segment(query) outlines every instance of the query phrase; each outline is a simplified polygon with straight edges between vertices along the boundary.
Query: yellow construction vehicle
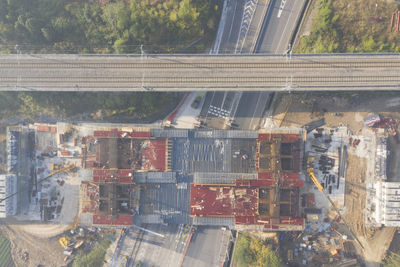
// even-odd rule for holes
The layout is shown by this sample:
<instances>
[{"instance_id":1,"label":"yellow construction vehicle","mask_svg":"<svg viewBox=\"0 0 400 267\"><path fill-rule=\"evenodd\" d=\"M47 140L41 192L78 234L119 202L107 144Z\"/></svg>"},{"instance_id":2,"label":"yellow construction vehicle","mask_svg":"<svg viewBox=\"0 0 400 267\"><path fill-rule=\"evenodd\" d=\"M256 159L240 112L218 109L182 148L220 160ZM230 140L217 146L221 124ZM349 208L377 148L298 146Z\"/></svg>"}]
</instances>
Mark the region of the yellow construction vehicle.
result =
<instances>
[{"instance_id":1,"label":"yellow construction vehicle","mask_svg":"<svg viewBox=\"0 0 400 267\"><path fill-rule=\"evenodd\" d=\"M74 219L73 225L68 229L70 230L74 230L78 227L79 221L79 215L76 215Z\"/></svg>"},{"instance_id":2,"label":"yellow construction vehicle","mask_svg":"<svg viewBox=\"0 0 400 267\"><path fill-rule=\"evenodd\" d=\"M323 187L316 177L314 173L314 168L310 167L308 169L307 167L307 172L310 178L313 182L319 191L322 192L329 201L332 206L338 215L342 220L345 225L346 226L353 237L358 243L361 247L363 250L364 248L364 246L363 246L358 238L344 218L341 214L339 210L334 203L330 197L327 192L325 192Z\"/></svg>"},{"instance_id":3,"label":"yellow construction vehicle","mask_svg":"<svg viewBox=\"0 0 400 267\"><path fill-rule=\"evenodd\" d=\"M59 242L62 247L65 247L69 245L71 239L69 238L71 237L66 236L62 236L64 237L59 238Z\"/></svg>"}]
</instances>

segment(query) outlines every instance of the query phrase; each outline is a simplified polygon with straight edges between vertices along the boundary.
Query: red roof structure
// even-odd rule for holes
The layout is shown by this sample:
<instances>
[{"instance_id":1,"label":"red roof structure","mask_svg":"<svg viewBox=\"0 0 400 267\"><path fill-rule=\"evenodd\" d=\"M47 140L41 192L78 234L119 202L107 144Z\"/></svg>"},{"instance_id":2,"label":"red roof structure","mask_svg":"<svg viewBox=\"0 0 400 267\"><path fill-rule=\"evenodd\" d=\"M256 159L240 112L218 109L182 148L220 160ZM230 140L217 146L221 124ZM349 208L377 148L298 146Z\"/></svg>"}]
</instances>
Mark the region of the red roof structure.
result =
<instances>
[{"instance_id":1,"label":"red roof structure","mask_svg":"<svg viewBox=\"0 0 400 267\"><path fill-rule=\"evenodd\" d=\"M167 139L158 139L154 140L152 139L150 140L145 140L143 143L141 152L142 158L142 165L141 169L151 171L166 171L166 162L167 154L166 156L167 146Z\"/></svg>"},{"instance_id":2,"label":"red roof structure","mask_svg":"<svg viewBox=\"0 0 400 267\"><path fill-rule=\"evenodd\" d=\"M57 128L56 126L40 125L36 125L36 130L40 132L48 132L55 133L57 132Z\"/></svg>"},{"instance_id":3,"label":"red roof structure","mask_svg":"<svg viewBox=\"0 0 400 267\"><path fill-rule=\"evenodd\" d=\"M191 207L190 212L192 216L215 216L232 217L238 215L249 216L253 216L258 213L258 188L243 188L226 185L228 186L212 185L207 185L191 184Z\"/></svg>"},{"instance_id":4,"label":"red roof structure","mask_svg":"<svg viewBox=\"0 0 400 267\"><path fill-rule=\"evenodd\" d=\"M271 142L273 141L275 137L277 137L281 138L282 142L295 142L299 141L299 136L298 134L294 134L276 133L260 133L258 136L258 140L267 141L267 142Z\"/></svg>"},{"instance_id":5,"label":"red roof structure","mask_svg":"<svg viewBox=\"0 0 400 267\"><path fill-rule=\"evenodd\" d=\"M150 131L130 131L132 132L126 131L120 131L117 129L111 129L113 130L105 131L94 131L94 132L93 136L97 138L113 138L111 137L118 138L141 138L145 139L150 138Z\"/></svg>"}]
</instances>

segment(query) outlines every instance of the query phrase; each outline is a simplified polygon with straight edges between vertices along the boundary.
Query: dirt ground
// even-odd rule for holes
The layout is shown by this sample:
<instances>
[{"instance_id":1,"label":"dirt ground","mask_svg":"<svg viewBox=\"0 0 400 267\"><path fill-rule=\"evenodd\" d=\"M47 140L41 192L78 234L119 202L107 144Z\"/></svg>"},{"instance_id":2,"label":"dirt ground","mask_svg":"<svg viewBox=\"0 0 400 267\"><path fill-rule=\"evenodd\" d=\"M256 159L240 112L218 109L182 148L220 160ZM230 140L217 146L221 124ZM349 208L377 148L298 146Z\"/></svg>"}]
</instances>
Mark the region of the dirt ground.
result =
<instances>
[{"instance_id":1,"label":"dirt ground","mask_svg":"<svg viewBox=\"0 0 400 267\"><path fill-rule=\"evenodd\" d=\"M398 121L400 117L400 93L297 93L292 93L280 96L282 100L275 110L274 115L275 124L278 125L277 121L281 121L281 127L286 127L294 126L298 127L310 122L324 117L326 122L326 126L332 127L343 126L347 126L353 135L361 135L363 130L363 118L374 113L392 117ZM367 266L378 266L384 256L386 251L393 237L395 229L386 227L379 229L370 229L365 226L364 210L366 203L366 191L365 178L367 167L367 159L359 157L353 153L349 153L346 177L345 198L345 217L363 244L366 249L360 254L363 254Z\"/></svg>"},{"instance_id":2,"label":"dirt ground","mask_svg":"<svg viewBox=\"0 0 400 267\"><path fill-rule=\"evenodd\" d=\"M56 236L65 230L64 226L50 225L25 225L9 224L8 226L2 225L0 227L0 232L6 236L10 241L12 245L11 255L16 266L36 267L40 265L45 266L64 266L63 255L63 249L60 245Z\"/></svg>"}]
</instances>

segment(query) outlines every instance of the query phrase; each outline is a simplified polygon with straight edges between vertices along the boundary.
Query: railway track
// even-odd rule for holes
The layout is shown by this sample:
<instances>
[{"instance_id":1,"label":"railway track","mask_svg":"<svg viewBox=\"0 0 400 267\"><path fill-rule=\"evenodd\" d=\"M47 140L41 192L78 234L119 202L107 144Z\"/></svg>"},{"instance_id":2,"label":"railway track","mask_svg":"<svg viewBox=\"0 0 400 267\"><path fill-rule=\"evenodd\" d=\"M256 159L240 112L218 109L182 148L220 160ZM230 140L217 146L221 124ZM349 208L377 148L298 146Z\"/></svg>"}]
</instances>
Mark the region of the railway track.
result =
<instances>
[{"instance_id":1,"label":"railway track","mask_svg":"<svg viewBox=\"0 0 400 267\"><path fill-rule=\"evenodd\" d=\"M301 68L306 69L349 68L400 68L400 60L392 62L388 61L370 62L318 62L274 62L256 63L242 62L226 63L151 63L147 62L143 63L92 63L88 62L70 63L49 63L45 62L33 63L26 63L4 62L0 63L0 68L7 69L88 69L168 69L191 69L195 68L202 69L219 69L223 70L234 69L297 69Z\"/></svg>"},{"instance_id":2,"label":"railway track","mask_svg":"<svg viewBox=\"0 0 400 267\"><path fill-rule=\"evenodd\" d=\"M146 77L146 84L169 84L173 85L182 84L206 84L217 85L221 84L232 85L243 83L252 84L257 84L262 83L269 84L273 83L282 84L289 82L288 77L287 76L275 77L277 76L263 77L258 76L250 77L184 77L186 76L180 77L159 76L157 77ZM141 77L127 77L123 76L121 77L23 77L21 80L24 84L39 85L43 83L56 84L65 82L70 83L77 83L84 85L108 84L109 85L141 83L142 79ZM359 83L380 82L384 83L391 82L400 82L400 75L395 75L391 76L309 76L291 77L290 83L306 83L310 85L314 84L329 83ZM18 77L4 78L0 77L0 88L4 84L10 84L15 83Z\"/></svg>"},{"instance_id":3,"label":"railway track","mask_svg":"<svg viewBox=\"0 0 400 267\"><path fill-rule=\"evenodd\" d=\"M287 90L287 88L297 88L297 90L346 90L346 85L349 90L400 90L400 54L385 55L372 56L358 55L337 56L297 55L287 58L280 56L257 55L251 56L156 56L113 56L95 55L91 56L63 55L0 55L0 90L32 90L51 91L102 90L106 91L131 90L179 91L194 90Z\"/></svg>"}]
</instances>

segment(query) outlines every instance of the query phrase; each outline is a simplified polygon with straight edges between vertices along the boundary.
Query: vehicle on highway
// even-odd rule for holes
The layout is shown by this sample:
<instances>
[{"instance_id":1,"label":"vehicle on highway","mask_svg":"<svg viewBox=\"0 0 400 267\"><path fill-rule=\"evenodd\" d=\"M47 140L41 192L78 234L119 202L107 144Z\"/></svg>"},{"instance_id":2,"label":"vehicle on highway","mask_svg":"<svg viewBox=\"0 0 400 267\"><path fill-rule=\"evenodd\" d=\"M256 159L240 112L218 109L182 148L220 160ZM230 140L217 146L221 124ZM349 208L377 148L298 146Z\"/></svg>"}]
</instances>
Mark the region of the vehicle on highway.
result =
<instances>
[{"instance_id":1,"label":"vehicle on highway","mask_svg":"<svg viewBox=\"0 0 400 267\"><path fill-rule=\"evenodd\" d=\"M205 93L198 93L196 97L192 103L191 106L192 108L197 109L199 106L203 97L204 97Z\"/></svg>"},{"instance_id":2,"label":"vehicle on highway","mask_svg":"<svg viewBox=\"0 0 400 267\"><path fill-rule=\"evenodd\" d=\"M203 97L197 96L193 102L192 101L191 107L195 109L197 109L199 106L200 102L202 98Z\"/></svg>"},{"instance_id":3,"label":"vehicle on highway","mask_svg":"<svg viewBox=\"0 0 400 267\"><path fill-rule=\"evenodd\" d=\"M230 127L231 125L231 128L237 128L240 126L236 123L231 123Z\"/></svg>"}]
</instances>

